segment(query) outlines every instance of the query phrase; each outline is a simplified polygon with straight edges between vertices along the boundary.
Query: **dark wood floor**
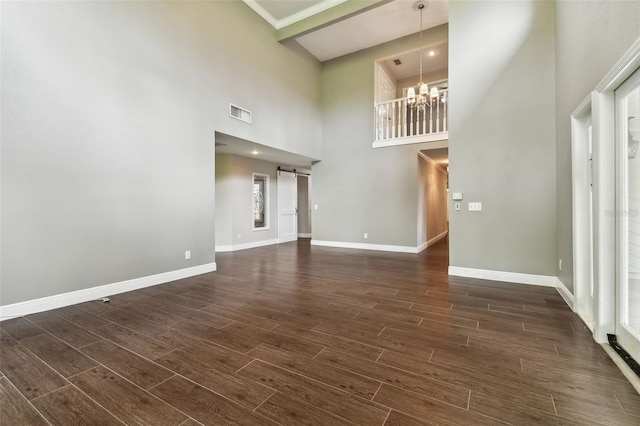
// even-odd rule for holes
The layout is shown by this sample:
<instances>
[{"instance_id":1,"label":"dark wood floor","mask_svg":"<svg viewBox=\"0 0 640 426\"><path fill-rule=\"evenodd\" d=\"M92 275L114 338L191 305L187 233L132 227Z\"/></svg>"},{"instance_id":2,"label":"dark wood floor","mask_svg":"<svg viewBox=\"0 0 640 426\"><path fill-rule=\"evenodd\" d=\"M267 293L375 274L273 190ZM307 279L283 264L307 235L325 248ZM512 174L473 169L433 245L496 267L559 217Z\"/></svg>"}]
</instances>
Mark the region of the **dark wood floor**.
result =
<instances>
[{"instance_id":1,"label":"dark wood floor","mask_svg":"<svg viewBox=\"0 0 640 426\"><path fill-rule=\"evenodd\" d=\"M1 322L0 422L4 425L77 424L178 425L204 424L360 425L538 425L640 425L640 397L553 289L447 277L447 244L443 242L418 255L398 254L313 247L301 242L217 255L218 272L111 297L110 303L91 302Z\"/></svg>"}]
</instances>

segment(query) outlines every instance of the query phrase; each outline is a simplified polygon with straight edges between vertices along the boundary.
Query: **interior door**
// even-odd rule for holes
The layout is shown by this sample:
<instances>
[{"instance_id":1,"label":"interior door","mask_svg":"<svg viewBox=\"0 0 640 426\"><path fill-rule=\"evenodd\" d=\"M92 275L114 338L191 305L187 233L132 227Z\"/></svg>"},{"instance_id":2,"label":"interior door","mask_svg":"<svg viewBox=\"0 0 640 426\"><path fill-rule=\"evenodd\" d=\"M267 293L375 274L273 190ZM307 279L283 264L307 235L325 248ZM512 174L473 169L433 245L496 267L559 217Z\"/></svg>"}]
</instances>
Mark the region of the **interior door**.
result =
<instances>
[{"instance_id":1,"label":"interior door","mask_svg":"<svg viewBox=\"0 0 640 426\"><path fill-rule=\"evenodd\" d=\"M615 91L616 146L617 168L617 203L615 215L616 219L617 246L616 255L616 334L618 342L636 361L640 361L640 155L638 148L640 144L640 70L637 71Z\"/></svg>"},{"instance_id":2,"label":"interior door","mask_svg":"<svg viewBox=\"0 0 640 426\"><path fill-rule=\"evenodd\" d=\"M294 241L298 239L297 222L297 189L296 174L285 171L278 171L277 182L278 204L278 237L279 243Z\"/></svg>"}]
</instances>

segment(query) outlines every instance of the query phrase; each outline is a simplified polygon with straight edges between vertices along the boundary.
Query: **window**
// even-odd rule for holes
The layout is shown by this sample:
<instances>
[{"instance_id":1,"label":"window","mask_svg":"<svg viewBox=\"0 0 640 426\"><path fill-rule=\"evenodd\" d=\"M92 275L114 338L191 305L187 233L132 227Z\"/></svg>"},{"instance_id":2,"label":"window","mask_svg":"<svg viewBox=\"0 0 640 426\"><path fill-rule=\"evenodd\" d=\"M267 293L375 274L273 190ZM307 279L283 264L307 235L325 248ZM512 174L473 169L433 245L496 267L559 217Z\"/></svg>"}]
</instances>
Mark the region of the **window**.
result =
<instances>
[{"instance_id":1,"label":"window","mask_svg":"<svg viewBox=\"0 0 640 426\"><path fill-rule=\"evenodd\" d=\"M268 220L269 198L269 176L264 174L253 173L253 223L253 230L263 230L269 228Z\"/></svg>"}]
</instances>

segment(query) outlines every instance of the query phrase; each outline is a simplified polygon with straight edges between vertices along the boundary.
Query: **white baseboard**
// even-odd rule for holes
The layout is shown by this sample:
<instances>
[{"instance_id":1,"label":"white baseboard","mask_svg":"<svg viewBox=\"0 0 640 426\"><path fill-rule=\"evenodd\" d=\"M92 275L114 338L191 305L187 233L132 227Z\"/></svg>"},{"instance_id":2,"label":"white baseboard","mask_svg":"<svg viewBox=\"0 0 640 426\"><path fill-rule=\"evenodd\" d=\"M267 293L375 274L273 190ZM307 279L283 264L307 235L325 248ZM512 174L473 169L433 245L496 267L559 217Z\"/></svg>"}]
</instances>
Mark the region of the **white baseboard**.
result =
<instances>
[{"instance_id":1,"label":"white baseboard","mask_svg":"<svg viewBox=\"0 0 640 426\"><path fill-rule=\"evenodd\" d=\"M417 253L419 253L426 249L428 246L428 242L424 242L419 245L418 245L417 249Z\"/></svg>"},{"instance_id":2,"label":"white baseboard","mask_svg":"<svg viewBox=\"0 0 640 426\"><path fill-rule=\"evenodd\" d=\"M556 277L555 281L557 282L555 286L558 292L565 301L572 311L575 311L575 299L573 294L569 291L561 280Z\"/></svg>"},{"instance_id":3,"label":"white baseboard","mask_svg":"<svg viewBox=\"0 0 640 426\"><path fill-rule=\"evenodd\" d=\"M449 266L448 273L449 275L456 276L481 279L514 283L534 285L549 287L557 287L556 282L557 278L554 276L549 276L529 274L509 272L489 270L470 268L451 266Z\"/></svg>"},{"instance_id":4,"label":"white baseboard","mask_svg":"<svg viewBox=\"0 0 640 426\"><path fill-rule=\"evenodd\" d=\"M301 238L311 238L312 236L312 234L310 233L298 233L298 237Z\"/></svg>"},{"instance_id":5,"label":"white baseboard","mask_svg":"<svg viewBox=\"0 0 640 426\"><path fill-rule=\"evenodd\" d=\"M206 264L167 272L90 288L7 305L0 307L0 321L44 311L60 308L71 305L99 299L108 296L152 286L185 278L210 272L216 271L216 262Z\"/></svg>"},{"instance_id":6,"label":"white baseboard","mask_svg":"<svg viewBox=\"0 0 640 426\"><path fill-rule=\"evenodd\" d=\"M216 245L215 250L217 252L228 252L260 247L271 245L278 244L278 239L272 239L270 240L264 240L232 245Z\"/></svg>"},{"instance_id":7,"label":"white baseboard","mask_svg":"<svg viewBox=\"0 0 640 426\"><path fill-rule=\"evenodd\" d=\"M444 231L444 232L431 239L427 241L426 246L427 248L433 245L446 237L448 233L448 231Z\"/></svg>"},{"instance_id":8,"label":"white baseboard","mask_svg":"<svg viewBox=\"0 0 640 426\"><path fill-rule=\"evenodd\" d=\"M370 250L394 252L407 253L418 253L418 247L404 246L360 243L327 241L311 239L311 245L331 247Z\"/></svg>"}]
</instances>

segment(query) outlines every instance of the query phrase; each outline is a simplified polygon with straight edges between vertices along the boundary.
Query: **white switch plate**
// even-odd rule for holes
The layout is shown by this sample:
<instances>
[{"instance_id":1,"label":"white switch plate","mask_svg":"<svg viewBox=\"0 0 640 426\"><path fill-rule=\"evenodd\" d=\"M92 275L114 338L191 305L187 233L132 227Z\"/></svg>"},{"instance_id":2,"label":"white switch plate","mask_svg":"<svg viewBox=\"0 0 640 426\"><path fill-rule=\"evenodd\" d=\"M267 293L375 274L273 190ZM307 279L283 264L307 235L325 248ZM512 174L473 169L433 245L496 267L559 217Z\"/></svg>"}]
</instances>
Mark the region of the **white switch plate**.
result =
<instances>
[{"instance_id":1,"label":"white switch plate","mask_svg":"<svg viewBox=\"0 0 640 426\"><path fill-rule=\"evenodd\" d=\"M191 258L191 252L189 251L185 251L185 260L187 260Z\"/></svg>"},{"instance_id":2,"label":"white switch plate","mask_svg":"<svg viewBox=\"0 0 640 426\"><path fill-rule=\"evenodd\" d=\"M368 239L368 233L364 233L364 239Z\"/></svg>"},{"instance_id":3,"label":"white switch plate","mask_svg":"<svg viewBox=\"0 0 640 426\"><path fill-rule=\"evenodd\" d=\"M482 203L480 202L469 202L468 205L468 210L471 211L482 211Z\"/></svg>"},{"instance_id":4,"label":"white switch plate","mask_svg":"<svg viewBox=\"0 0 640 426\"><path fill-rule=\"evenodd\" d=\"M459 192L454 192L452 195L452 199L455 201L459 201L463 200L463 193Z\"/></svg>"},{"instance_id":5,"label":"white switch plate","mask_svg":"<svg viewBox=\"0 0 640 426\"><path fill-rule=\"evenodd\" d=\"M318 210L318 204L315 204L314 207L315 210Z\"/></svg>"}]
</instances>

